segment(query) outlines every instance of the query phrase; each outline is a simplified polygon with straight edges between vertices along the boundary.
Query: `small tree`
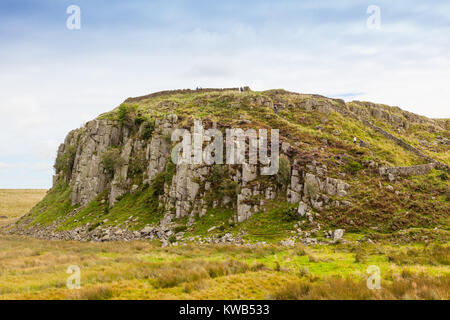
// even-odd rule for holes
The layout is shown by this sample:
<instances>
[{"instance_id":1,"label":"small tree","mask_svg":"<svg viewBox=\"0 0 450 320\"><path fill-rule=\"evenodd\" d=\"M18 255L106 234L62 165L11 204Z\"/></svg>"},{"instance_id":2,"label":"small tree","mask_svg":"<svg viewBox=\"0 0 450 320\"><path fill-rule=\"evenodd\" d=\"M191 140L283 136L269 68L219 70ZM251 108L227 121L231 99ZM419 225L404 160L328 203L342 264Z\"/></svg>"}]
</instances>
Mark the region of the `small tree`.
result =
<instances>
[{"instance_id":1,"label":"small tree","mask_svg":"<svg viewBox=\"0 0 450 320\"><path fill-rule=\"evenodd\" d=\"M75 160L76 152L76 148L74 145L70 145L66 147L66 149L63 154L58 157L57 158L55 162L54 166L56 173L58 173L63 172L64 176L68 178L70 177L72 172Z\"/></svg>"},{"instance_id":2,"label":"small tree","mask_svg":"<svg viewBox=\"0 0 450 320\"><path fill-rule=\"evenodd\" d=\"M102 163L108 176L111 178L115 175L114 174L115 170L120 167L124 164L124 161L120 154L121 154L121 152L118 147L113 147L108 150L102 154Z\"/></svg>"},{"instance_id":3,"label":"small tree","mask_svg":"<svg viewBox=\"0 0 450 320\"><path fill-rule=\"evenodd\" d=\"M147 120L143 122L140 137L141 135L141 139L147 140L151 137L153 132L155 128L155 124L154 120Z\"/></svg>"},{"instance_id":4,"label":"small tree","mask_svg":"<svg viewBox=\"0 0 450 320\"><path fill-rule=\"evenodd\" d=\"M129 105L124 103L119 106L117 113L117 120L121 123L119 124L124 125L128 127L132 127L134 125L136 117L137 117L136 113L137 107L136 105Z\"/></svg>"},{"instance_id":5,"label":"small tree","mask_svg":"<svg viewBox=\"0 0 450 320\"><path fill-rule=\"evenodd\" d=\"M279 170L276 176L277 183L281 186L285 187L289 184L291 171L290 162L287 158L283 156L279 158Z\"/></svg>"}]
</instances>

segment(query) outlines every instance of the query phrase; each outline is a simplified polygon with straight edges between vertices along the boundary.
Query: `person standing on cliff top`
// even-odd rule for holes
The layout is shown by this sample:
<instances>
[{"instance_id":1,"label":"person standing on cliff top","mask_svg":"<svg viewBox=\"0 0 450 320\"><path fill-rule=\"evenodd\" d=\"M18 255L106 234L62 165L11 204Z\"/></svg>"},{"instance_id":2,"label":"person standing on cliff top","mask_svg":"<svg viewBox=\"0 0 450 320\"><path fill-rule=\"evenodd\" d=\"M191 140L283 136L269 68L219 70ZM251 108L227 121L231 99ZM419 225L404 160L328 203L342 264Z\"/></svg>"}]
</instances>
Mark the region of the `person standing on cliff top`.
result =
<instances>
[{"instance_id":1,"label":"person standing on cliff top","mask_svg":"<svg viewBox=\"0 0 450 320\"><path fill-rule=\"evenodd\" d=\"M354 144L358 143L357 142L357 138L355 136L353 139Z\"/></svg>"}]
</instances>

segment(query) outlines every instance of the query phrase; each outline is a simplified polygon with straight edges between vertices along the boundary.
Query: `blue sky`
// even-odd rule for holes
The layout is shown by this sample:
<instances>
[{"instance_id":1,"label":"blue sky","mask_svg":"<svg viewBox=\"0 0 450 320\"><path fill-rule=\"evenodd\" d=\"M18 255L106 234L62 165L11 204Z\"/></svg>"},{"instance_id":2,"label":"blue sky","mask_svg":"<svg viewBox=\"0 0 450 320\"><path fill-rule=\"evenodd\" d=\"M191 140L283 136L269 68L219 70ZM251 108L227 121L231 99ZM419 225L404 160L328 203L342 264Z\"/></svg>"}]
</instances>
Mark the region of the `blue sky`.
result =
<instances>
[{"instance_id":1,"label":"blue sky","mask_svg":"<svg viewBox=\"0 0 450 320\"><path fill-rule=\"evenodd\" d=\"M0 188L46 188L51 186L52 167L57 147L69 131L121 103L125 98L167 89L203 87L222 87L248 85L255 90L281 88L304 93L316 93L348 100L366 100L394 105L413 112L432 117L450 117L447 85L450 74L450 3L446 1L282 1L136 1L47 1L1 0L0 9ZM66 7L77 4L81 10L81 30L68 30ZM381 14L380 30L372 30L366 27L367 9L371 5L379 6Z\"/></svg>"}]
</instances>

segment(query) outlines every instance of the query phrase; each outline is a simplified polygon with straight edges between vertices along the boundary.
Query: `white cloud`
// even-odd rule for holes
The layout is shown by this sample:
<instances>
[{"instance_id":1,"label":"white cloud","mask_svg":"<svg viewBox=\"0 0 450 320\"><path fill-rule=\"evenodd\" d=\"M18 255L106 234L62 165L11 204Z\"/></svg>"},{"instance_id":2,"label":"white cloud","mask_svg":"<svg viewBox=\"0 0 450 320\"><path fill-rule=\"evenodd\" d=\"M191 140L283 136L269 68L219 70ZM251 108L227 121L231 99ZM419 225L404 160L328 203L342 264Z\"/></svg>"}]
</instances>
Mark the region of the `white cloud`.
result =
<instances>
[{"instance_id":1,"label":"white cloud","mask_svg":"<svg viewBox=\"0 0 450 320\"><path fill-rule=\"evenodd\" d=\"M0 169L4 169L9 168L9 165L5 163L1 162L0 163Z\"/></svg>"},{"instance_id":2,"label":"white cloud","mask_svg":"<svg viewBox=\"0 0 450 320\"><path fill-rule=\"evenodd\" d=\"M7 126L19 130L33 128L49 122L50 118L46 111L41 106L37 98L24 96L14 96L1 100L0 109L3 116L1 122L2 126Z\"/></svg>"}]
</instances>

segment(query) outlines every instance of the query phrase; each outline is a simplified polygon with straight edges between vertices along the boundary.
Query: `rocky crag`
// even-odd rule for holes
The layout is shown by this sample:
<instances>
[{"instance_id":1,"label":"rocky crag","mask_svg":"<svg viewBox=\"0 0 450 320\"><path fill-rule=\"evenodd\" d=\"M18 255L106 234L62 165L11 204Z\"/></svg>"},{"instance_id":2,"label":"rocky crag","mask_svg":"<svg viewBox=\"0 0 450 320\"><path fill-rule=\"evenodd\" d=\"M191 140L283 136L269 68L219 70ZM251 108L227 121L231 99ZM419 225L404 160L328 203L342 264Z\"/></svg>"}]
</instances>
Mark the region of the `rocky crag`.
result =
<instances>
[{"instance_id":1,"label":"rocky crag","mask_svg":"<svg viewBox=\"0 0 450 320\"><path fill-rule=\"evenodd\" d=\"M344 230L358 235L357 239L379 238L413 228L438 228L447 237L449 199L448 182L449 121L429 119L396 108L357 101L349 103L316 95L304 95L279 90L253 92L246 88L244 92L234 89L216 89L167 91L127 100L114 110L86 123L82 128L71 131L58 149L52 188L45 199L14 225L8 227L3 232L35 236L39 238L100 241L142 239L161 239L165 245L182 241L249 243L253 241L279 241L288 246L298 241L307 243L342 241ZM274 177L261 175L261 165L218 165L173 163L170 156L174 146L171 136L175 129L187 129L195 136L194 119L201 119L205 129L250 128L280 128L280 169ZM386 192L396 197L397 203L390 204L384 217L379 216L384 207L381 198ZM432 213L417 205L431 191L435 199L428 199L434 208ZM421 178L427 178L429 184L422 190L415 187ZM264 224L279 224L279 229ZM402 216L406 210L410 219Z\"/></svg>"}]
</instances>

